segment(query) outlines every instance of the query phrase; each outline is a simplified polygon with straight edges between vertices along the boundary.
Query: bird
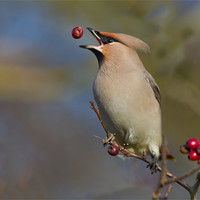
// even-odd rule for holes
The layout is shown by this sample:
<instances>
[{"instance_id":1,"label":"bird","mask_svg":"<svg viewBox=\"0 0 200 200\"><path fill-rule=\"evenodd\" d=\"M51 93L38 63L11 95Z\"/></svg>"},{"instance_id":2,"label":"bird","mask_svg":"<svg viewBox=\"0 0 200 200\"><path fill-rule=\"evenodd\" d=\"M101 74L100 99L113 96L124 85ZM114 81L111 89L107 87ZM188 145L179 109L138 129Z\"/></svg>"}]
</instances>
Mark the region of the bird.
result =
<instances>
[{"instance_id":1,"label":"bird","mask_svg":"<svg viewBox=\"0 0 200 200\"><path fill-rule=\"evenodd\" d=\"M150 155L152 158L152 162L150 166L153 174L156 170L157 161L159 158L160 154L159 150L162 144L162 131L161 108L161 95L160 90L156 82L150 73L147 71L138 55L138 51L149 52L150 50L149 46L144 42L136 37L121 33L100 32L88 27L87 28L97 40L99 44L97 45L80 45L80 47L90 50L94 53L98 61L99 67L93 82L93 95L103 121L105 125L110 133L115 133L116 139L120 145L128 144L125 147L130 151L139 155Z\"/></svg>"}]
</instances>

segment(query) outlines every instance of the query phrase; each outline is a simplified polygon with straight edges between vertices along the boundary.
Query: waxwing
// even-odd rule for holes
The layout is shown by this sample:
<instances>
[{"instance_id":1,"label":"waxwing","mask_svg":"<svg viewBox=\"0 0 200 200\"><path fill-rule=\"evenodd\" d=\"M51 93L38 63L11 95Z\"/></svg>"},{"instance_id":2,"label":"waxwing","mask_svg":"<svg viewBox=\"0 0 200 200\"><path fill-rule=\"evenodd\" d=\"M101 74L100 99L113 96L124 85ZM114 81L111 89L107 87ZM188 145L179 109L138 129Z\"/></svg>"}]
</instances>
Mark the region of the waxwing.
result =
<instances>
[{"instance_id":1,"label":"waxwing","mask_svg":"<svg viewBox=\"0 0 200 200\"><path fill-rule=\"evenodd\" d=\"M128 144L126 148L139 155L151 154L152 158L152 163L156 163L160 155L159 150L162 144L161 123L161 96L159 88L152 76L145 68L136 51L148 52L150 50L148 45L136 37L120 33L110 33L97 31L91 28L87 28L99 42L99 45L81 45L80 47L91 50L96 56L99 64L99 68L94 80L93 89L94 98L98 106L101 117L109 132L116 134L116 138L120 145ZM153 171L155 166L152 166Z\"/></svg>"}]
</instances>

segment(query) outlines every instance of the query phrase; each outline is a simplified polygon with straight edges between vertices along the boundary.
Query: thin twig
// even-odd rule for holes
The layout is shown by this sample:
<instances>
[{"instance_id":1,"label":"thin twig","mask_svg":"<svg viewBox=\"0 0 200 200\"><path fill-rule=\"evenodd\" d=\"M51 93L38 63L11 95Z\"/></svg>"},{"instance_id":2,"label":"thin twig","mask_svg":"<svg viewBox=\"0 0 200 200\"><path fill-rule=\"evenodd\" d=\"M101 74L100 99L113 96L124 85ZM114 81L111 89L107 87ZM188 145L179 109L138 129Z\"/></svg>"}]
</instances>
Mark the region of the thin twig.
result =
<instances>
[{"instance_id":1,"label":"thin twig","mask_svg":"<svg viewBox=\"0 0 200 200\"><path fill-rule=\"evenodd\" d=\"M169 185L166 193L164 196L164 199L168 199L167 198L172 188L172 185Z\"/></svg>"},{"instance_id":2,"label":"thin twig","mask_svg":"<svg viewBox=\"0 0 200 200\"><path fill-rule=\"evenodd\" d=\"M178 180L181 180L186 178L190 176L196 172L200 170L200 166L198 166L196 167L187 173L181 176L168 180L165 182L165 186L167 184L170 184Z\"/></svg>"},{"instance_id":3,"label":"thin twig","mask_svg":"<svg viewBox=\"0 0 200 200\"><path fill-rule=\"evenodd\" d=\"M169 185L167 191L164 196L164 197L159 199L159 200L163 200L167 199L168 196L172 188L172 185Z\"/></svg>"},{"instance_id":4,"label":"thin twig","mask_svg":"<svg viewBox=\"0 0 200 200\"><path fill-rule=\"evenodd\" d=\"M162 135L162 142L163 140L162 144L163 142L162 147L162 159L161 166L162 170L160 175L160 179L156 190L153 194L152 197L153 200L159 199L158 198L160 195L161 191L165 184L166 180L166 175L167 171L166 166L166 140L163 134Z\"/></svg>"},{"instance_id":5,"label":"thin twig","mask_svg":"<svg viewBox=\"0 0 200 200\"><path fill-rule=\"evenodd\" d=\"M197 194L200 184L200 170L197 175L195 183L191 189L191 193L190 194L191 196L191 200L196 200L197 198Z\"/></svg>"},{"instance_id":6,"label":"thin twig","mask_svg":"<svg viewBox=\"0 0 200 200\"><path fill-rule=\"evenodd\" d=\"M103 142L104 139L98 136L94 135L92 135Z\"/></svg>"},{"instance_id":7,"label":"thin twig","mask_svg":"<svg viewBox=\"0 0 200 200\"><path fill-rule=\"evenodd\" d=\"M90 108L92 108L95 112L98 117L100 122L104 129L106 133L108 138L110 137L110 134L107 129L104 123L103 122L99 112L95 107L94 103L91 99L90 101L90 105L91 104Z\"/></svg>"}]
</instances>

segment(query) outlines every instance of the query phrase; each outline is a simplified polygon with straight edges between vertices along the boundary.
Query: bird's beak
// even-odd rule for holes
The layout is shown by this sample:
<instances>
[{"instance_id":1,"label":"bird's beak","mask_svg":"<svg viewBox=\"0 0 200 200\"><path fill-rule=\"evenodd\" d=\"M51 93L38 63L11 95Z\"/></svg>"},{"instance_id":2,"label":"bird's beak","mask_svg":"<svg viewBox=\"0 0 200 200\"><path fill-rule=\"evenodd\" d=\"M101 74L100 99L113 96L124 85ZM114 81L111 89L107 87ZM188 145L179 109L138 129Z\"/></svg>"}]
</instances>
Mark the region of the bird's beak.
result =
<instances>
[{"instance_id":1,"label":"bird's beak","mask_svg":"<svg viewBox=\"0 0 200 200\"><path fill-rule=\"evenodd\" d=\"M81 45L78 47L89 49L98 49L99 51L99 47L103 46L103 43L99 35L101 34L97 31L91 28L87 27L87 28L97 40L99 43L99 45Z\"/></svg>"}]
</instances>

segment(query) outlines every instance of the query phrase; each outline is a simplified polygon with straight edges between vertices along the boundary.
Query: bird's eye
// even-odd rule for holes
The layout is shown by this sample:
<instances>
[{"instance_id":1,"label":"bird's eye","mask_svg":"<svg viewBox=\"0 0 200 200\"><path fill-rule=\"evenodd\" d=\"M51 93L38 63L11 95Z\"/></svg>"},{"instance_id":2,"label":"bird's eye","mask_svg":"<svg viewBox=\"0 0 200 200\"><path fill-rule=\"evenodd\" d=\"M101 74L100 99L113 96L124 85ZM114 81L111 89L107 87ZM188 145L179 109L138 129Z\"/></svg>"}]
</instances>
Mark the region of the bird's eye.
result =
<instances>
[{"instance_id":1,"label":"bird's eye","mask_svg":"<svg viewBox=\"0 0 200 200\"><path fill-rule=\"evenodd\" d=\"M104 37L101 37L102 42L105 44L107 44L112 43L116 41L114 38L110 37L102 36Z\"/></svg>"},{"instance_id":2,"label":"bird's eye","mask_svg":"<svg viewBox=\"0 0 200 200\"><path fill-rule=\"evenodd\" d=\"M107 38L107 43L111 43L114 42L113 38Z\"/></svg>"}]
</instances>

